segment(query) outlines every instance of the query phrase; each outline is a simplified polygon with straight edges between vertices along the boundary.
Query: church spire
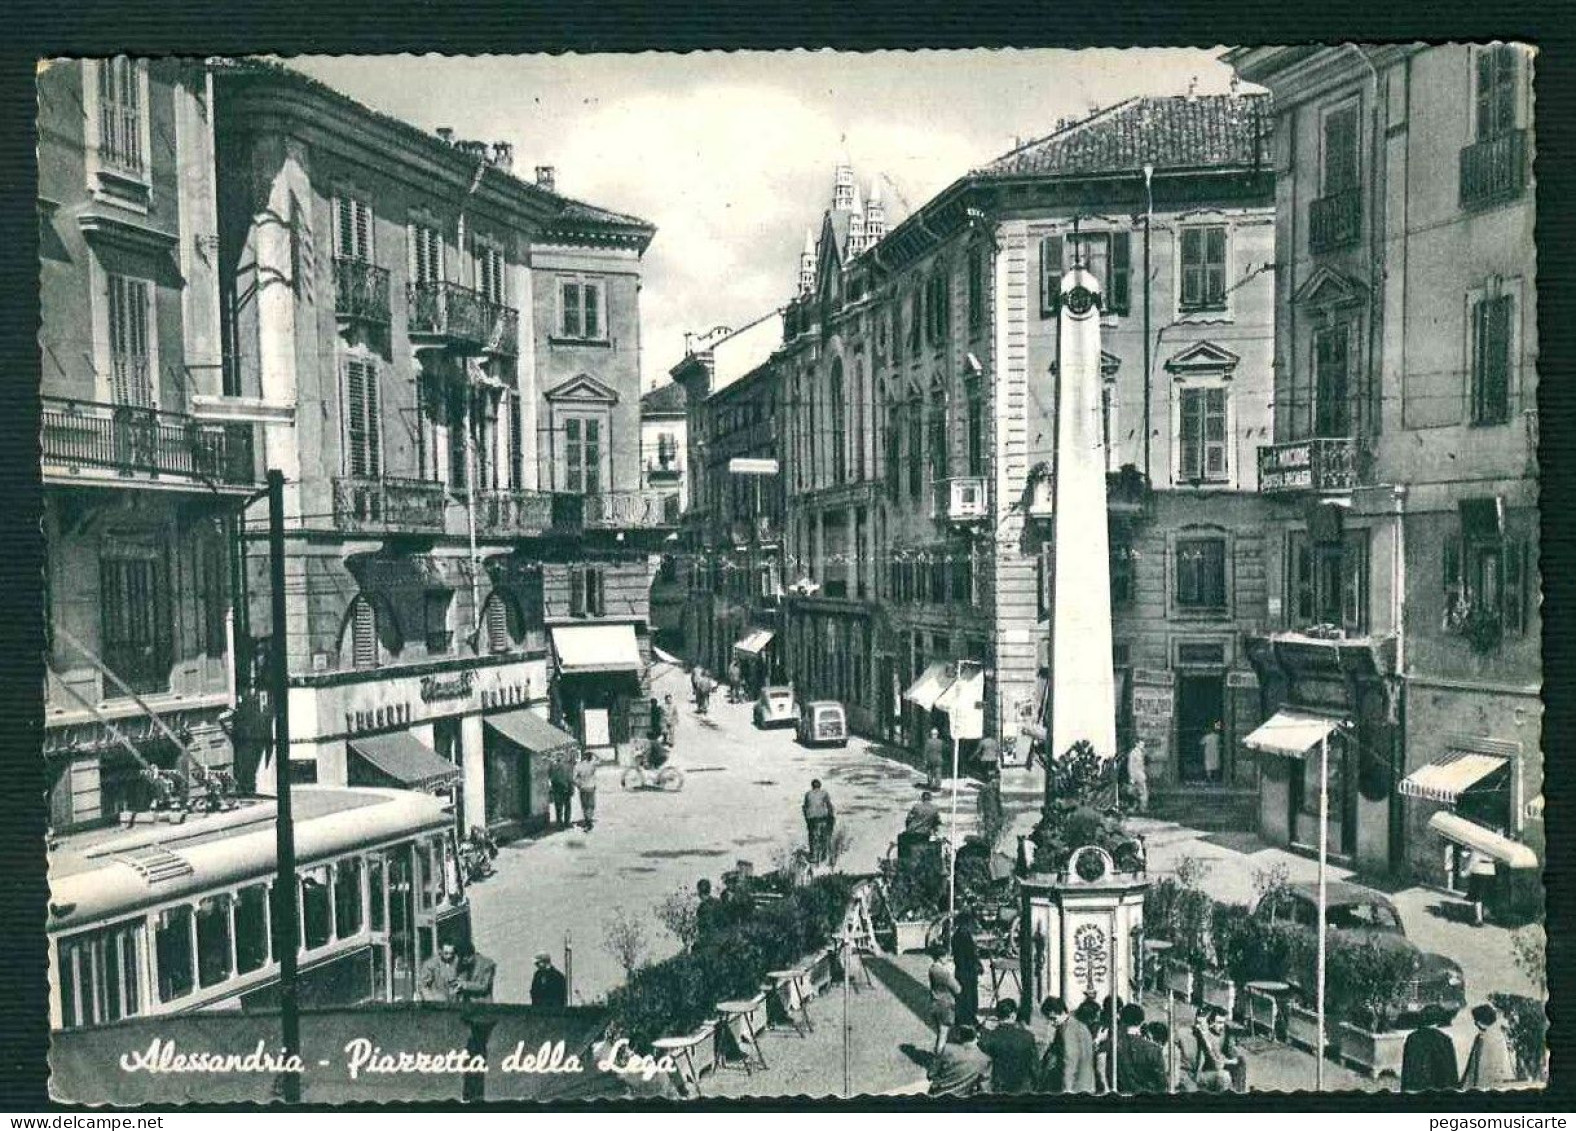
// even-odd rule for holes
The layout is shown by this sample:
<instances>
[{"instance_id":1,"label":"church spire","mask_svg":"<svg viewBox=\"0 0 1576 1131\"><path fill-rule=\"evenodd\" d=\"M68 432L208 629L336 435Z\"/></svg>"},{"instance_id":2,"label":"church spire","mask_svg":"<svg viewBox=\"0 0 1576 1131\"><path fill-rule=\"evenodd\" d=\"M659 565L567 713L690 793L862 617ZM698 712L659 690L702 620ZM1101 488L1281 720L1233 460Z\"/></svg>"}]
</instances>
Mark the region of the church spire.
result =
<instances>
[{"instance_id":1,"label":"church spire","mask_svg":"<svg viewBox=\"0 0 1576 1131\"><path fill-rule=\"evenodd\" d=\"M847 242L848 258L852 258L862 253L868 245L868 237L866 228L864 207L855 184L849 209L850 215Z\"/></svg>"},{"instance_id":2,"label":"church spire","mask_svg":"<svg viewBox=\"0 0 1576 1131\"><path fill-rule=\"evenodd\" d=\"M864 210L864 240L867 248L879 242L886 235L886 220L880 185L880 177L872 178Z\"/></svg>"},{"instance_id":3,"label":"church spire","mask_svg":"<svg viewBox=\"0 0 1576 1131\"><path fill-rule=\"evenodd\" d=\"M804 245L800 258L799 279L799 294L806 295L812 293L815 288L818 260L813 231L807 228Z\"/></svg>"}]
</instances>

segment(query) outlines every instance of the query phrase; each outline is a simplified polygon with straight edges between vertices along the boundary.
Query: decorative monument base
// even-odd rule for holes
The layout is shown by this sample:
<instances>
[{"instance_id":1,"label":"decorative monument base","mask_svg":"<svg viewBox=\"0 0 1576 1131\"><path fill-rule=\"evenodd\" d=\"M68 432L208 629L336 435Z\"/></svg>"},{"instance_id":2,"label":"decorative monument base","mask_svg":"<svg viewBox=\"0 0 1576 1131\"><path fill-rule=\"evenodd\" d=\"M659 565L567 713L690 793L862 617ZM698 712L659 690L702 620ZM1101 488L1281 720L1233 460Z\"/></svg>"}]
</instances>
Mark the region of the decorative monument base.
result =
<instances>
[{"instance_id":1,"label":"decorative monument base","mask_svg":"<svg viewBox=\"0 0 1576 1131\"><path fill-rule=\"evenodd\" d=\"M1071 1011L1088 997L1103 1004L1114 988L1120 1000L1133 1001L1140 999L1144 893L1149 885L1146 871L1119 871L1110 853L1090 845L1072 852L1064 872L1039 872L1031 870L1021 877L1022 913L1028 936L1023 947L1023 985L1033 987L1031 1001L1038 1002L1051 995L1061 997Z\"/></svg>"}]
</instances>

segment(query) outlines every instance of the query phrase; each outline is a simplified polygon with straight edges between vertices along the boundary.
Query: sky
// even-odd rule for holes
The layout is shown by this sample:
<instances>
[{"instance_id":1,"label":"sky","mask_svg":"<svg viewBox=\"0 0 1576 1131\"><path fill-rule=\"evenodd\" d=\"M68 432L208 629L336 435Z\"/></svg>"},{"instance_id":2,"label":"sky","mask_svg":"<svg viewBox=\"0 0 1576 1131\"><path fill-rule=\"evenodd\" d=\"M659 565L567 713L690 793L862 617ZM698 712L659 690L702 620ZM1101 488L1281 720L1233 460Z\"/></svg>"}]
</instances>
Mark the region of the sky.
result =
<instances>
[{"instance_id":1,"label":"sky","mask_svg":"<svg viewBox=\"0 0 1576 1131\"><path fill-rule=\"evenodd\" d=\"M295 57L287 62L372 107L429 130L451 126L459 138L512 142L516 174L530 178L536 165L555 165L558 192L649 221L658 229L643 263L641 389L663 381L684 355L684 333L747 324L793 297L806 229L819 229L837 163L853 164L862 197L879 175L890 226L970 170L1028 140L1051 133L1058 122L1139 95L1224 92L1232 79L1217 50L991 50L853 53L822 51L484 57L413 56Z\"/></svg>"}]
</instances>

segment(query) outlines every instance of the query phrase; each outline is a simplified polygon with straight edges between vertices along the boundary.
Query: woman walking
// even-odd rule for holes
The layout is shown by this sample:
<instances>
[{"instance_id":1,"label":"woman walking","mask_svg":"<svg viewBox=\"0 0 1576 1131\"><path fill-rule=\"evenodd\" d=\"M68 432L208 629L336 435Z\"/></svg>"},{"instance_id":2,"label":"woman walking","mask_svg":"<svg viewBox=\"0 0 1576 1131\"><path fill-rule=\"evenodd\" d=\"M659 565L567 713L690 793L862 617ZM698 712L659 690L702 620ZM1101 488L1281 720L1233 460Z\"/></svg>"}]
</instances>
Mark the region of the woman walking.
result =
<instances>
[{"instance_id":1,"label":"woman walking","mask_svg":"<svg viewBox=\"0 0 1576 1131\"><path fill-rule=\"evenodd\" d=\"M962 987L958 980L947 947L940 942L931 947L932 963L927 974L931 996L931 1017L936 1029L936 1037L933 1053L933 1058L939 1058L950 1031L955 1023L957 995L962 992Z\"/></svg>"}]
</instances>

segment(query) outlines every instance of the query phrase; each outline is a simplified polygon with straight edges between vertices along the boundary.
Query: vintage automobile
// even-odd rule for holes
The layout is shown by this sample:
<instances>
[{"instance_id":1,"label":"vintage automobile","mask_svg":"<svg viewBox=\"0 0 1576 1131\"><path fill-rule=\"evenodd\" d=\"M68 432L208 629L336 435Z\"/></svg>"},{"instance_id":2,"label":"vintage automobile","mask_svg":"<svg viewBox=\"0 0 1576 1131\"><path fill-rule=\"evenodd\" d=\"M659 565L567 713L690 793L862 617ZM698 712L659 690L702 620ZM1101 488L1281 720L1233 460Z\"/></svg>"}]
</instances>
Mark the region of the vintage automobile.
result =
<instances>
[{"instance_id":1,"label":"vintage automobile","mask_svg":"<svg viewBox=\"0 0 1576 1131\"><path fill-rule=\"evenodd\" d=\"M1394 903L1385 895L1349 882L1329 882L1326 886L1326 923L1332 931L1375 937L1385 945L1409 949L1419 955L1418 976L1412 984L1408 1000L1404 1001L1395 1022L1404 1026L1417 1023L1426 1005L1440 1006L1453 1017L1466 1003L1464 977L1459 963L1443 955L1422 951L1406 937L1404 927ZM1317 924L1318 884L1300 881L1265 895L1254 909L1254 916L1271 921L1289 923L1313 932ZM1297 987L1305 994L1312 992L1312 987Z\"/></svg>"},{"instance_id":2,"label":"vintage automobile","mask_svg":"<svg viewBox=\"0 0 1576 1131\"><path fill-rule=\"evenodd\" d=\"M846 716L843 706L836 701L824 700L807 703L800 711L797 729L797 738L801 744L809 746L826 744L846 748L848 737Z\"/></svg>"},{"instance_id":3,"label":"vintage automobile","mask_svg":"<svg viewBox=\"0 0 1576 1131\"><path fill-rule=\"evenodd\" d=\"M756 700L753 709L754 726L759 729L796 725L798 718L798 708L792 688L784 686L764 686Z\"/></svg>"}]
</instances>

